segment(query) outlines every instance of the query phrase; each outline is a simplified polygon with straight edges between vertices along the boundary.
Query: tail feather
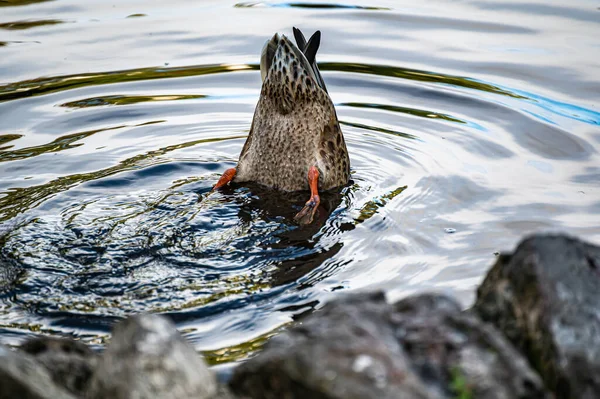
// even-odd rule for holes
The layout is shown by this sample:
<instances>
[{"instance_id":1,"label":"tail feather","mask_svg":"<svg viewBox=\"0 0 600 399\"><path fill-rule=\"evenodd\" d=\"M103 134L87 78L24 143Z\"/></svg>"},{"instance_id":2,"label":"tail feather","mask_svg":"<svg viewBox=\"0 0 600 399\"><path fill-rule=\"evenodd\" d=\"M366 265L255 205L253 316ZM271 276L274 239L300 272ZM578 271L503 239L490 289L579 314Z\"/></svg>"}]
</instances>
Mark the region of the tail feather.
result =
<instances>
[{"instance_id":1,"label":"tail feather","mask_svg":"<svg viewBox=\"0 0 600 399\"><path fill-rule=\"evenodd\" d=\"M293 31L297 46L303 52L312 68L315 74L316 80L317 78L317 83L321 88L327 92L326 86L318 68L316 61L316 54L320 46L321 32L317 31L313 34L307 42L302 32L297 28L293 26Z\"/></svg>"},{"instance_id":2,"label":"tail feather","mask_svg":"<svg viewBox=\"0 0 600 399\"><path fill-rule=\"evenodd\" d=\"M304 53L306 46L307 43L305 38L301 31L297 28L293 26L293 32L298 48Z\"/></svg>"},{"instance_id":3,"label":"tail feather","mask_svg":"<svg viewBox=\"0 0 600 399\"><path fill-rule=\"evenodd\" d=\"M321 33L320 31L316 31L311 37L306 45L305 49L303 51L307 59L311 65L315 64L315 60L316 54L320 45Z\"/></svg>"}]
</instances>

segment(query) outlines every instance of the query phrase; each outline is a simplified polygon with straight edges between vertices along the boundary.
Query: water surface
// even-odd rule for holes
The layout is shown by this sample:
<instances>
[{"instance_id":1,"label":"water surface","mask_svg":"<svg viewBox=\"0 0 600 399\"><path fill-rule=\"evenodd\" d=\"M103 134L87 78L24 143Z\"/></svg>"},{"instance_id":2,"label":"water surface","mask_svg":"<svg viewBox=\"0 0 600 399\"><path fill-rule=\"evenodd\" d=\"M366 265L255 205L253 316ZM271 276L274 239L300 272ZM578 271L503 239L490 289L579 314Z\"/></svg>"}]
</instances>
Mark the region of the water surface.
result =
<instances>
[{"instance_id":1,"label":"water surface","mask_svg":"<svg viewBox=\"0 0 600 399\"><path fill-rule=\"evenodd\" d=\"M0 343L15 344L35 333L70 335L102 347L115 320L136 312L166 313L213 365L242 359L283 326L344 292L383 288L393 300L426 289L454 294L466 307L473 301L475 288L500 251L511 250L523 235L537 231L563 231L600 244L600 41L600 10L594 1L432 1L428 2L359 0L352 2L121 1L116 4L99 0L0 1ZM260 89L259 54L265 40L277 31L291 35L291 26L324 33L318 61L344 131L352 162L352 182L340 191L325 195L315 224L301 229L291 219L307 199L306 194L282 195L254 186L238 186L207 196L222 171L234 165L249 130Z\"/></svg>"}]
</instances>

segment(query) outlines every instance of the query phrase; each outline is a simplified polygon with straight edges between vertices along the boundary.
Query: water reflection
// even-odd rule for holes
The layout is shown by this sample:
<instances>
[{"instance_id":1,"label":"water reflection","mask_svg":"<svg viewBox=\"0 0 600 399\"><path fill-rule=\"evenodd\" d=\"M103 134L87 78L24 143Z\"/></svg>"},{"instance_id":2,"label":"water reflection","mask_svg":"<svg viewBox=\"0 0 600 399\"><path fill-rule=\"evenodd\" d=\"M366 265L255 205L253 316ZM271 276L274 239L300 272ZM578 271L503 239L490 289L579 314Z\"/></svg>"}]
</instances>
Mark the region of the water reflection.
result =
<instances>
[{"instance_id":1,"label":"water reflection","mask_svg":"<svg viewBox=\"0 0 600 399\"><path fill-rule=\"evenodd\" d=\"M63 136L56 139L49 143L38 146L23 148L16 150L11 150L0 151L0 156L0 162L5 162L18 160L41 155L47 153L52 153L71 149L84 144L77 142L96 133L110 130L123 128L125 126L118 126L109 128L77 133ZM4 140L8 136L11 141L21 137L21 135L5 135ZM6 149L9 147L0 147L0 150Z\"/></svg>"},{"instance_id":2,"label":"water reflection","mask_svg":"<svg viewBox=\"0 0 600 399\"><path fill-rule=\"evenodd\" d=\"M238 65L202 65L186 67L171 67L149 68L103 73L89 73L78 75L59 76L50 78L42 78L18 82L0 86L0 102L5 101L95 85L101 85L158 79L178 78L247 70L259 70L259 64ZM329 63L319 63L319 68L325 71L337 71L393 77L417 81L438 83L462 87L509 96L516 98L527 98L520 95L487 83L479 82L463 77L446 75L428 71L413 70L389 66L349 63Z\"/></svg>"},{"instance_id":3,"label":"water reflection","mask_svg":"<svg viewBox=\"0 0 600 399\"><path fill-rule=\"evenodd\" d=\"M51 2L0 1L0 5L32 5L2 8L0 33L0 130L0 334L3 343L13 344L32 334L68 334L102 347L108 339L111 325L126 314L142 311L166 313L213 364L244 359L281 328L344 291L371 288L384 289L392 300L420 290L448 291L468 306L476 285L499 252L511 248L522 235L534 231L560 229L598 242L600 115L595 104L598 90L595 33L599 24L583 14L590 6L579 2L556 8L534 0L530 5L475 2L401 4L385 0L330 3L292 2L123 2L115 4L58 0ZM306 193L286 195L251 185L238 185L207 195L224 169L234 166L249 130L261 83L257 60L263 42L277 30L289 34L292 25L323 32L320 66L337 109L352 161L352 184L324 196L314 224L299 228L291 219L307 199ZM551 38L569 36L568 46Z\"/></svg>"},{"instance_id":4,"label":"water reflection","mask_svg":"<svg viewBox=\"0 0 600 399\"><path fill-rule=\"evenodd\" d=\"M191 308L196 318L208 305L229 300L227 307L235 308L240 296L246 297L265 292L268 296L271 288L295 282L335 254L343 246L340 242L323 248L316 234L327 221L329 213L341 203L341 194L324 194L316 223L302 229L292 223L294 209L305 196L294 197L275 195L259 188L241 188L229 193L216 193L206 197L207 188L195 189L194 182L186 182L158 195L142 196L115 194L70 205L55 218L34 219L11 229L3 244L3 253L16 264L31 268L43 259L48 267L31 269L27 281L14 288L15 303L28 308L35 307L38 314L50 315L60 311L63 318L68 314L121 315L137 311L180 312ZM166 164L146 168L143 172L130 172L130 177L110 177L71 191L133 188L146 178L170 173L173 168ZM43 286L46 292L42 301L34 291L35 286Z\"/></svg>"},{"instance_id":5,"label":"water reflection","mask_svg":"<svg viewBox=\"0 0 600 399\"><path fill-rule=\"evenodd\" d=\"M77 75L60 76L49 78L41 78L18 82L0 86L0 102L29 97L48 94L61 91L74 89L89 86L104 85L158 79L179 78L237 71L251 69L258 70L260 65L207 65L184 67L176 67L167 68L159 67L100 73L89 73Z\"/></svg>"},{"instance_id":6,"label":"water reflection","mask_svg":"<svg viewBox=\"0 0 600 399\"><path fill-rule=\"evenodd\" d=\"M432 111L397 106L380 104L366 103L343 103L339 105L360 108L378 109L393 112L399 112L408 114L420 117L429 118L439 118L447 121L461 123L467 123L464 121L453 117L449 115L439 113Z\"/></svg>"},{"instance_id":7,"label":"water reflection","mask_svg":"<svg viewBox=\"0 0 600 399\"><path fill-rule=\"evenodd\" d=\"M25 188L18 188L8 191L0 200L0 221L4 221L15 217L52 196L81 183L99 179L119 173L127 170L136 169L154 164L153 159L172 151L204 143L221 141L226 139L215 138L188 142L166 147L124 160L114 167L89 173L84 173L64 176L39 186L32 186ZM22 154L29 156L38 155L34 152L53 152L59 149L67 149L70 144L69 139L63 139L61 148L52 143L40 148L6 152L10 156L17 157ZM84 135L91 135L99 131L81 133L75 137L80 138ZM111 127L103 130L118 129L122 127ZM154 124L162 121L155 121Z\"/></svg>"},{"instance_id":8,"label":"water reflection","mask_svg":"<svg viewBox=\"0 0 600 399\"><path fill-rule=\"evenodd\" d=\"M12 147L12 145L8 146L2 146L10 141L14 141L24 136L23 135L17 134L2 134L4 135L0 135L0 151L5 150Z\"/></svg>"},{"instance_id":9,"label":"water reflection","mask_svg":"<svg viewBox=\"0 0 600 399\"><path fill-rule=\"evenodd\" d=\"M390 10L390 8L355 5L344 4L340 3L326 3L322 2L318 3L314 2L241 2L234 5L234 7L241 8L266 7L281 8L279 7L285 8L289 7L296 8L321 9L347 9L370 10Z\"/></svg>"},{"instance_id":10,"label":"water reflection","mask_svg":"<svg viewBox=\"0 0 600 399\"><path fill-rule=\"evenodd\" d=\"M62 107L81 108L115 105L128 105L145 102L173 101L184 100L190 100L204 98L208 96L202 95L163 95L141 96L112 95L114 96L97 97L84 99L61 104Z\"/></svg>"},{"instance_id":11,"label":"water reflection","mask_svg":"<svg viewBox=\"0 0 600 399\"><path fill-rule=\"evenodd\" d=\"M5 23L0 23L0 29L7 30L24 30L42 26L57 25L66 22L60 20L52 19L47 20L22 21L9 22Z\"/></svg>"},{"instance_id":12,"label":"water reflection","mask_svg":"<svg viewBox=\"0 0 600 399\"><path fill-rule=\"evenodd\" d=\"M55 1L53 0L0 0L0 7L21 6L23 6L37 3L41 3L51 1Z\"/></svg>"},{"instance_id":13,"label":"water reflection","mask_svg":"<svg viewBox=\"0 0 600 399\"><path fill-rule=\"evenodd\" d=\"M447 75L433 72L382 65L375 65L351 63L319 63L319 69L326 71L340 71L364 74L371 74L381 76L393 77L422 82L431 82L445 84L473 89L481 91L504 95L516 98L523 98L522 96L503 89L497 86L464 77Z\"/></svg>"}]
</instances>

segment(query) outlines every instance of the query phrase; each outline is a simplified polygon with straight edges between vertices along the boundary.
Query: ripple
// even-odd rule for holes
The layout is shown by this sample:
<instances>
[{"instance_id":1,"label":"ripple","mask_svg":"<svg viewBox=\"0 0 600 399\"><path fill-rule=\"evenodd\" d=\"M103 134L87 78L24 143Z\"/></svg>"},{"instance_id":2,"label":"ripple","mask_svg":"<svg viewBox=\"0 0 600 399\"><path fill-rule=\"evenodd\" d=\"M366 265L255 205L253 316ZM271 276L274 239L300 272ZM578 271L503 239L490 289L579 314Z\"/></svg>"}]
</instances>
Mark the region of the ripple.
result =
<instances>
[{"instance_id":1,"label":"ripple","mask_svg":"<svg viewBox=\"0 0 600 399\"><path fill-rule=\"evenodd\" d=\"M183 67L159 68L145 68L112 72L92 73L34 79L0 86L0 102L41 95L88 86L101 85L149 80L159 79L178 78L247 70L259 70L259 64L240 64L238 65L204 65ZM353 63L319 63L319 68L324 71L336 71L393 77L416 81L440 83L504 95L516 98L528 98L523 96L490 84L463 77L441 74L433 72L382 65L359 64Z\"/></svg>"},{"instance_id":2,"label":"ripple","mask_svg":"<svg viewBox=\"0 0 600 399\"><path fill-rule=\"evenodd\" d=\"M515 12L522 12L534 15L553 16L568 20L575 20L589 22L598 23L598 18L591 12L591 6L587 9L582 9L574 7L568 7L556 5L528 3L519 4L502 2L494 2L494 4L477 2L476 6L482 9L495 10L500 11L507 10Z\"/></svg>"},{"instance_id":3,"label":"ripple","mask_svg":"<svg viewBox=\"0 0 600 399\"><path fill-rule=\"evenodd\" d=\"M69 189L74 186L84 182L98 179L116 174L126 170L136 169L153 163L155 159L169 152L184 148L193 146L204 143L215 142L233 139L246 136L235 136L237 137L202 139L183 143L155 150L121 161L118 165L108 168L89 173L81 173L67 176L63 176L48 183L41 185L24 188L16 188L5 192L3 197L0 198L0 222L13 218L33 207L39 206L42 202L56 194Z\"/></svg>"},{"instance_id":4,"label":"ripple","mask_svg":"<svg viewBox=\"0 0 600 399\"><path fill-rule=\"evenodd\" d=\"M2 24L42 21L78 21L57 26L5 31L0 68L4 80L0 88L0 336L9 345L36 334L69 335L102 348L109 338L112 324L128 314L143 311L165 313L213 365L245 360L281 327L310 313L341 292L382 288L391 299L424 290L443 291L458 297L466 308L473 299L474 288L498 253L512 248L523 233L559 229L598 242L599 118L594 99L597 44L588 33L591 21L582 19L585 4L546 6L541 1L513 6L452 2L398 8L386 2L365 0L335 3L269 1L206 5L194 2L180 6L124 2L115 9L90 2L59 2L4 9ZM262 43L277 29L289 30L295 23L324 33L319 65L335 105L351 158L351 180L347 186L324 194L313 225L301 227L292 222L309 193L280 194L252 184L232 185L219 192L209 193L224 169L234 166L250 127L261 81L257 61ZM534 15L554 15L566 24L548 24ZM547 39L568 36L569 43ZM200 24L188 15L201 15ZM134 21L124 17L145 14ZM379 10L379 4L397 8Z\"/></svg>"},{"instance_id":5,"label":"ripple","mask_svg":"<svg viewBox=\"0 0 600 399\"><path fill-rule=\"evenodd\" d=\"M381 127L373 126L368 125L359 123L340 120L340 125L350 126L375 132L384 133L393 135L409 139L416 139L416 136L406 133Z\"/></svg>"},{"instance_id":6,"label":"ripple","mask_svg":"<svg viewBox=\"0 0 600 399\"><path fill-rule=\"evenodd\" d=\"M367 22L374 22L380 30L386 24L401 25L405 30L412 31L429 31L434 30L438 31L441 29L453 31L485 33L487 35L502 34L506 33L522 35L531 35L536 33L536 30L530 27L517 24L504 22L498 23L496 18L489 18L487 21L478 19L471 19L468 15L460 14L454 14L454 18L444 14L440 15L420 15L420 13L411 13L402 9L397 9L393 12L379 13L357 11L351 14L343 15L341 12L333 17L360 20L363 24ZM429 9L426 14L437 14Z\"/></svg>"},{"instance_id":7,"label":"ripple","mask_svg":"<svg viewBox=\"0 0 600 399\"><path fill-rule=\"evenodd\" d=\"M378 211L379 209L384 207L387 203L407 189L407 186L401 186L390 192L372 199L365 204L363 206L360 210L359 216L355 218L356 224L362 223L374 216Z\"/></svg>"},{"instance_id":8,"label":"ripple","mask_svg":"<svg viewBox=\"0 0 600 399\"><path fill-rule=\"evenodd\" d=\"M61 24L67 22L62 20L52 19L46 20L30 20L9 22L0 24L0 29L9 30L24 30L43 26L56 25Z\"/></svg>"},{"instance_id":9,"label":"ripple","mask_svg":"<svg viewBox=\"0 0 600 399\"><path fill-rule=\"evenodd\" d=\"M252 215L250 221L245 218L248 203L238 201L250 195L203 198L198 207L198 195L184 186L155 195L131 195L115 194L122 189L118 178L107 177L110 181L98 186L88 184L79 190L95 189L104 194L84 203L73 203L57 217L36 218L13 229L7 237L2 249L4 254L30 270L26 281L19 286L18 305L36 308L38 314L54 313L85 314L122 316L130 312L148 311L161 312L179 312L192 308L197 318L198 311L209 312L212 303L231 309L246 304L239 299L254 295L274 295L270 291L276 287L296 282L338 251L341 243L322 250L316 245L294 247L292 242L281 246L288 233L298 228L280 224L280 218L261 213ZM130 180L131 192L146 179L156 179L159 166L155 164L153 173ZM223 200L238 202L235 206L223 207ZM277 198L274 212L279 213L281 198ZM296 211L288 205L288 219ZM43 303L38 296L40 288L44 293ZM270 197L261 209L269 209ZM324 204L330 203L328 196L323 194ZM39 266L41 260L49 266L43 268Z\"/></svg>"},{"instance_id":10,"label":"ripple","mask_svg":"<svg viewBox=\"0 0 600 399\"><path fill-rule=\"evenodd\" d=\"M254 8L258 7L279 8L292 8L325 9L348 9L371 10L389 10L391 8L355 5L336 3L325 3L321 2L317 3L305 2L242 2L234 5L237 8Z\"/></svg>"},{"instance_id":11,"label":"ripple","mask_svg":"<svg viewBox=\"0 0 600 399\"><path fill-rule=\"evenodd\" d=\"M74 75L60 76L49 78L41 78L23 81L0 86L0 102L35 96L43 95L61 91L70 90L82 87L149 80L186 77L229 72L251 69L258 69L258 66L250 65L224 65L203 65L197 66L164 68L164 67L145 68L111 72L95 73L89 73Z\"/></svg>"},{"instance_id":12,"label":"ripple","mask_svg":"<svg viewBox=\"0 0 600 399\"><path fill-rule=\"evenodd\" d=\"M20 134L2 134L4 135L0 135L0 155L2 154L1 151L13 147L12 145L8 146L2 146L2 145L20 138L24 136ZM1 163L2 159L0 159Z\"/></svg>"},{"instance_id":13,"label":"ripple","mask_svg":"<svg viewBox=\"0 0 600 399\"><path fill-rule=\"evenodd\" d=\"M159 95L137 96L115 95L112 96L96 97L79 100L61 104L62 107L77 108L84 108L114 105L128 105L147 102L174 101L200 99L208 97L205 95Z\"/></svg>"},{"instance_id":14,"label":"ripple","mask_svg":"<svg viewBox=\"0 0 600 399\"><path fill-rule=\"evenodd\" d=\"M575 176L572 180L579 183L590 184L600 185L600 167L589 167L584 171L586 172Z\"/></svg>"},{"instance_id":15,"label":"ripple","mask_svg":"<svg viewBox=\"0 0 600 399\"><path fill-rule=\"evenodd\" d=\"M518 94L503 89L498 86L463 77L405 68L401 68L385 65L364 64L354 63L319 63L320 70L325 71L339 71L366 74L399 78L422 82L430 82L446 84L459 87L463 87L481 91L494 93L516 98L526 98Z\"/></svg>"},{"instance_id":16,"label":"ripple","mask_svg":"<svg viewBox=\"0 0 600 399\"><path fill-rule=\"evenodd\" d=\"M76 143L76 142L100 132L108 131L122 128L126 126L118 126L90 131L71 134L60 137L49 143L33 147L22 148L17 150L4 151L0 151L0 162L6 162L29 158L48 153L53 153L71 149L84 144L80 143ZM11 135L16 136L21 137L20 135Z\"/></svg>"},{"instance_id":17,"label":"ripple","mask_svg":"<svg viewBox=\"0 0 600 399\"><path fill-rule=\"evenodd\" d=\"M438 113L431 111L424 110L412 108L389 105L380 104L364 103L342 103L339 105L360 108L378 109L392 112L396 112L403 113L424 118L437 118L451 122L461 123L465 124L468 123L464 121L446 114Z\"/></svg>"},{"instance_id":18,"label":"ripple","mask_svg":"<svg viewBox=\"0 0 600 399\"><path fill-rule=\"evenodd\" d=\"M579 121L595 125L600 125L600 112L599 112L576 105L558 101L539 95L521 90L511 89L515 92L519 93L541 108L552 113Z\"/></svg>"},{"instance_id":19,"label":"ripple","mask_svg":"<svg viewBox=\"0 0 600 399\"><path fill-rule=\"evenodd\" d=\"M53 1L55 0L0 0L0 7L22 6L38 3Z\"/></svg>"}]
</instances>

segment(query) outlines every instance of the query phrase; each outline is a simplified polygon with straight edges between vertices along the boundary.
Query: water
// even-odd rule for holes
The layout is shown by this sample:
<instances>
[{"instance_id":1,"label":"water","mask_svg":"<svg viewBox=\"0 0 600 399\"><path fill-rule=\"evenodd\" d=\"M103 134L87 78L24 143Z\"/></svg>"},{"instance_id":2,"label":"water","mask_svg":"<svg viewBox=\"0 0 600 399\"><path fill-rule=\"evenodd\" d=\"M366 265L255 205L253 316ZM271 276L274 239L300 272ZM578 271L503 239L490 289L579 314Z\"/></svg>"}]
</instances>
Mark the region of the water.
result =
<instances>
[{"instance_id":1,"label":"water","mask_svg":"<svg viewBox=\"0 0 600 399\"><path fill-rule=\"evenodd\" d=\"M345 3L193 1L154 2L131 0L112 3L101 0L0 1L0 342L12 345L35 333L71 335L100 347L108 340L111 323L132 312L166 313L213 365L243 358L296 317L347 291L383 288L393 300L424 289L454 294L466 307L473 301L474 289L501 250L510 250L524 234L536 231L564 231L600 244L600 41L600 11L596 1L435 1L426 2L360 0ZM318 28L324 33L318 62L342 124L352 161L352 183L339 192L322 196L324 205L313 225L300 229L290 220L308 198L306 194L285 196L252 186L239 186L206 196L224 169L234 166L248 131L260 89L259 54L265 40L278 31L291 35L292 26L298 26L308 35Z\"/></svg>"}]
</instances>

